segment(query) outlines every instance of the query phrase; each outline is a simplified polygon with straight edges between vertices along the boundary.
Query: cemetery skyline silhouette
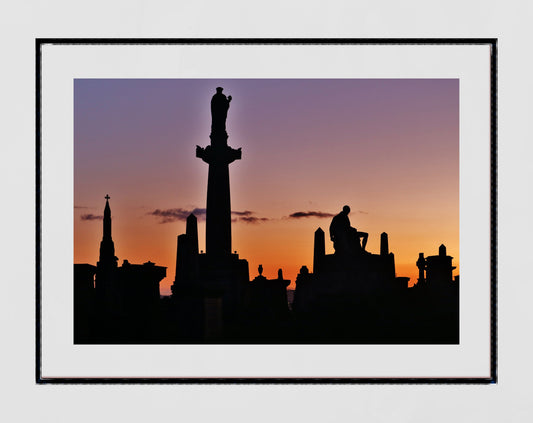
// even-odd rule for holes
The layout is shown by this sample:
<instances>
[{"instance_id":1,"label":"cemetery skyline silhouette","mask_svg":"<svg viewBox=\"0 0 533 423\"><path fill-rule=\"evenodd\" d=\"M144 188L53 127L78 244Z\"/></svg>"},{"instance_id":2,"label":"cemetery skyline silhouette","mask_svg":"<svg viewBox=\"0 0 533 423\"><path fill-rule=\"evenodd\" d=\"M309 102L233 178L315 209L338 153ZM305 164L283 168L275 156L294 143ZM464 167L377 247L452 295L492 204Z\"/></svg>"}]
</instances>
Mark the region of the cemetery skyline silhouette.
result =
<instances>
[{"instance_id":1,"label":"cemetery skyline silhouette","mask_svg":"<svg viewBox=\"0 0 533 423\"><path fill-rule=\"evenodd\" d=\"M419 272L417 282L409 289L407 277L397 276L394 253L389 250L389 238L386 232L380 233L380 252L375 254L366 249L369 234L351 227L348 206L333 217L328 231L336 252L326 255L324 231L319 227L314 233L313 272L304 265L299 269L293 301L288 301L286 290L291 281L284 278L280 267L276 279L267 279L263 274L263 266L259 265L257 277L250 278L249 263L232 249L232 218L229 165L242 157L242 150L229 147L226 120L232 96L225 97L222 87L218 87L211 101L211 142L206 148L196 146L196 157L208 164L206 223L206 252L199 251L197 219L193 212L186 217L186 233L177 237L175 277L172 287L172 296L166 299L160 297L159 283L167 274L166 267L156 265L150 261L137 265L125 260L119 267L112 236L110 198L107 193L103 219L103 231L98 264L75 264L75 343L265 343L459 343L459 277L453 277L452 257L448 256L444 245L440 245L438 255L426 257L421 252L416 263ZM251 217L244 212L241 217Z\"/></svg>"}]
</instances>

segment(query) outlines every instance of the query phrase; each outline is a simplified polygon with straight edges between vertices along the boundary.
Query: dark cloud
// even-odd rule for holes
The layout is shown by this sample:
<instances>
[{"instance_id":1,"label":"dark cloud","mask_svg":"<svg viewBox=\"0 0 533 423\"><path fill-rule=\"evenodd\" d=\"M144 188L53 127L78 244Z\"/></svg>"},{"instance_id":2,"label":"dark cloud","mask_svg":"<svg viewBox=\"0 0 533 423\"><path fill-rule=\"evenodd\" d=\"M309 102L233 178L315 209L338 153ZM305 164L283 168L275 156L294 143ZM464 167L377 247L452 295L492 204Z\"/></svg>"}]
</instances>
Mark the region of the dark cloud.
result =
<instances>
[{"instance_id":1,"label":"dark cloud","mask_svg":"<svg viewBox=\"0 0 533 423\"><path fill-rule=\"evenodd\" d=\"M297 212L290 214L288 218L293 219L298 219L311 217L320 218L331 218L335 216L337 214L332 213L317 211L309 211L305 212L299 211L301 212ZM358 210L356 211L352 211L352 213L368 214L368 212Z\"/></svg>"},{"instance_id":2,"label":"dark cloud","mask_svg":"<svg viewBox=\"0 0 533 423\"><path fill-rule=\"evenodd\" d=\"M194 214L197 218L201 219L205 218L206 209L196 208L192 210L180 208L175 208L163 210L157 209L147 214L161 218L160 223L168 223L176 221L185 221L190 214Z\"/></svg>"},{"instance_id":3,"label":"dark cloud","mask_svg":"<svg viewBox=\"0 0 533 423\"><path fill-rule=\"evenodd\" d=\"M254 214L254 212L248 211L232 211L231 213L236 216L250 216Z\"/></svg>"},{"instance_id":4,"label":"dark cloud","mask_svg":"<svg viewBox=\"0 0 533 423\"><path fill-rule=\"evenodd\" d=\"M80 216L81 220L86 221L98 220L102 220L103 219L103 215L84 214Z\"/></svg>"},{"instance_id":5,"label":"dark cloud","mask_svg":"<svg viewBox=\"0 0 533 423\"><path fill-rule=\"evenodd\" d=\"M205 220L206 210L205 208L186 209L182 208L174 208L172 209L157 209L147 214L149 215L158 217L161 219L159 223L168 223L178 221L185 221L192 212L199 220ZM271 220L267 218L254 216L255 213L251 211L246 210L244 211L232 211L232 222L257 223Z\"/></svg>"},{"instance_id":6,"label":"dark cloud","mask_svg":"<svg viewBox=\"0 0 533 423\"><path fill-rule=\"evenodd\" d=\"M315 211L310 211L306 212L296 212L289 215L289 218L296 219L311 217L324 218L329 218L334 216L334 214L325 212Z\"/></svg>"},{"instance_id":7,"label":"dark cloud","mask_svg":"<svg viewBox=\"0 0 533 423\"><path fill-rule=\"evenodd\" d=\"M90 207L84 206L76 206L75 204L74 209L86 209Z\"/></svg>"},{"instance_id":8,"label":"dark cloud","mask_svg":"<svg viewBox=\"0 0 533 423\"><path fill-rule=\"evenodd\" d=\"M255 213L251 211L232 211L232 216L238 216L234 218L233 217L232 222L240 222L253 224L257 224L257 223L269 221L271 219L264 217L260 217L254 216Z\"/></svg>"},{"instance_id":9,"label":"dark cloud","mask_svg":"<svg viewBox=\"0 0 533 423\"><path fill-rule=\"evenodd\" d=\"M231 220L234 222L241 222L255 224L262 222L269 221L270 219L262 217L248 216L244 216Z\"/></svg>"}]
</instances>

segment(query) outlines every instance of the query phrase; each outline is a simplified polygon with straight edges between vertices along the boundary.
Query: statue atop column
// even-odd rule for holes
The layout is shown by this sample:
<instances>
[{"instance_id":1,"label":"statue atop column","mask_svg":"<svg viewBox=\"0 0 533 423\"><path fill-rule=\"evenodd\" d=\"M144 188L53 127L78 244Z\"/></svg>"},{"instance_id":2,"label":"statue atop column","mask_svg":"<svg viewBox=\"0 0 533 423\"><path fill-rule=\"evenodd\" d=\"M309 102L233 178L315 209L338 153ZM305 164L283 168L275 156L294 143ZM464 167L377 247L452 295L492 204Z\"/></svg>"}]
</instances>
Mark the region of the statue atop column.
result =
<instances>
[{"instance_id":1,"label":"statue atop column","mask_svg":"<svg viewBox=\"0 0 533 423\"><path fill-rule=\"evenodd\" d=\"M226 129L226 124L227 114L232 97L230 96L227 97L222 93L223 89L222 87L216 87L216 94L213 95L211 102L211 108L212 124L211 128L212 134L219 133L225 133Z\"/></svg>"},{"instance_id":2,"label":"statue atop column","mask_svg":"<svg viewBox=\"0 0 533 423\"><path fill-rule=\"evenodd\" d=\"M217 87L216 92L211 100L212 127L210 136L211 144L204 148L196 146L196 156L209 164L206 213L206 254L211 256L228 257L232 254L231 243L231 216L229 170L228 165L236 160L240 160L242 155L241 148L234 149L227 145L228 136L225 127L231 96L227 97L222 93L223 87Z\"/></svg>"}]
</instances>

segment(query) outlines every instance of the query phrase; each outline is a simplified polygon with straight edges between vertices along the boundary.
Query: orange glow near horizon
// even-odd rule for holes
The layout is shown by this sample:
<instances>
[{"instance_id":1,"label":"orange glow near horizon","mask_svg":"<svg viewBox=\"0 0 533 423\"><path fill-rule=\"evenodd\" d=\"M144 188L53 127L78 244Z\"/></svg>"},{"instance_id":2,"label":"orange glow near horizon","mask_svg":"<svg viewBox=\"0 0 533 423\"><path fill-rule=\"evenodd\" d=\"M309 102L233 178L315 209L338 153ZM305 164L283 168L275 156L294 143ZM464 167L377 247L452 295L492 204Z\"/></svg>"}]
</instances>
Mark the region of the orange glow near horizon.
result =
<instances>
[{"instance_id":1,"label":"orange glow near horizon","mask_svg":"<svg viewBox=\"0 0 533 423\"><path fill-rule=\"evenodd\" d=\"M276 220L255 224L232 223L233 248L241 257L248 260L251 280L258 275L257 269L260 263L264 269L264 277L275 279L278 271L281 267L285 279L292 280L289 289L294 289L296 276L304 264L312 272L314 232L320 226L326 233L326 254L334 253L332 243L327 236L330 219L307 218L303 221L293 221L283 217ZM170 295L170 287L174 281L177 240L177 235L185 232L185 221L166 224L141 223L142 215L120 224L120 215L115 213L113 198L110 202L113 213L113 236L116 254L119 258L119 266L124 259L132 263L143 263L149 260L167 268L167 276L160 284L161 295ZM418 270L415 263L419 252L424 252L425 256L437 255L440 241L435 241L426 231L414 232L407 222L399 222L388 231L390 252L395 253L396 275L410 278L409 287L416 283L418 276ZM95 264L98 260L99 244L101 240L101 221L95 221L80 226L75 232L75 239L85 239L85 242L75 242L75 262ZM367 223L358 225L369 233L367 250L375 254L379 253L381 231L379 222L373 223L370 218L366 218ZM459 243L444 242L447 248L447 254L454 257L453 263L456 268L454 275L459 275ZM199 249L205 251L205 221L200 221L198 225L199 233ZM449 228L424 227L430 234L437 230L442 234L442 238L451 239L453 234ZM350 214L352 226L356 226L357 216ZM132 221L136 223L133 231L130 226Z\"/></svg>"},{"instance_id":2,"label":"orange glow near horizon","mask_svg":"<svg viewBox=\"0 0 533 423\"><path fill-rule=\"evenodd\" d=\"M326 253L334 253L328 230L332 217L289 217L296 212L318 212L334 215L346 204L351 207L350 220L352 226L369 234L367 250L379 254L380 233L385 232L389 235L389 251L395 254L396 275L409 277L412 286L418 278L417 259L420 252L427 256L438 254L439 245L444 244L456 267L453 274L459 275L459 84L457 80L75 80L74 239L74 262L96 264L102 235L102 216L107 193L111 196L112 234L120 266L125 258L131 263L153 262L167 268L167 276L160 284L161 295L168 295L175 275L177 236L185 232L185 221L175 216L164 223L153 211L179 209L186 211L206 207L207 165L195 157L195 145L208 146L210 125L209 102L215 87L220 86L233 98L228 115L228 144L234 148L242 147L242 159L230 165L231 203L233 211L250 211L257 223L237 221L232 224L232 247L241 257L248 260L251 280L257 275L257 266L262 264L266 278L276 278L279 267L292 288L300 268L304 265L312 271L314 232L320 226L326 234ZM205 221L198 215L199 248L205 251Z\"/></svg>"}]
</instances>

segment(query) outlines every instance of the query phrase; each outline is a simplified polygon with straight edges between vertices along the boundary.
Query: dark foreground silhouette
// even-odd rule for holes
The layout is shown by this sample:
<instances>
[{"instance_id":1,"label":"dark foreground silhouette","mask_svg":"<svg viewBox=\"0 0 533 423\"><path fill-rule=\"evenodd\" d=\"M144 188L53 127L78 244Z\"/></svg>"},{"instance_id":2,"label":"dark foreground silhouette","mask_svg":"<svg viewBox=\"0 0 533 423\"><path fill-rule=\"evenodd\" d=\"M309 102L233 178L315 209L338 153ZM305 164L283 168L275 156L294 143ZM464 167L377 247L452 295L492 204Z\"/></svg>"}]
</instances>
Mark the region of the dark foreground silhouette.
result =
<instances>
[{"instance_id":1,"label":"dark foreground silhouette","mask_svg":"<svg viewBox=\"0 0 533 423\"><path fill-rule=\"evenodd\" d=\"M388 235L382 232L379 255L368 252L366 246L369 235L352 227L349 218L350 209L347 205L333 218L328 232L336 253L325 255L325 232L319 227L314 234L313 272L303 265L297 277L293 300L289 303L286 291L291 281L284 279L281 268L277 278L269 280L262 275L263 267L259 266L258 275L250 280L248 262L232 251L229 164L242 158L241 149L232 149L227 143L226 120L231 98L224 95L220 86L211 100L212 119L210 145L196 148L196 156L208 164L206 227L206 252L198 252L197 218L192 214L187 218L186 233L177 237L176 271L171 296L160 298L159 283L166 275L166 269L149 261L143 264L130 264L126 259L119 268L111 232L111 213L108 195L104 209L103 236L97 265L74 264L74 342L78 344L221 343L240 344L263 343L300 344L459 344L459 278L453 279L452 257L448 256L444 245L439 246L439 254L425 258L422 252L418 258L419 277L415 287L408 288L408 278L396 276L394 254L389 251Z\"/></svg>"}]
</instances>

